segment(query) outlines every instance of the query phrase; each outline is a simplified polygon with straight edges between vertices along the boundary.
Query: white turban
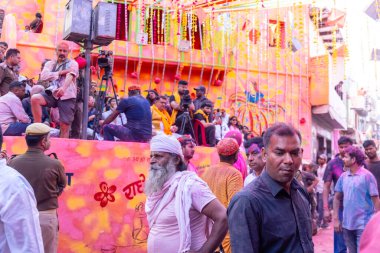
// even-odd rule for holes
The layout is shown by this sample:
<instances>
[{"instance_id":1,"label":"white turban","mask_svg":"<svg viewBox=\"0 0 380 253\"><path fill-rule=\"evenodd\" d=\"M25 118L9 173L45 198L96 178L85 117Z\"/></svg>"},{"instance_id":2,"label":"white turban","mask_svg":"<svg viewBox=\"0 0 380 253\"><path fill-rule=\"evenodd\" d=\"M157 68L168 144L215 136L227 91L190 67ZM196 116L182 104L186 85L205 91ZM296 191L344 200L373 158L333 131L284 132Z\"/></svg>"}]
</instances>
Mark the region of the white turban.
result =
<instances>
[{"instance_id":1,"label":"white turban","mask_svg":"<svg viewBox=\"0 0 380 253\"><path fill-rule=\"evenodd\" d=\"M154 136L151 140L150 145L150 151L153 152L160 152L173 153L180 156L182 159L183 157L182 148L180 143L176 138L162 134Z\"/></svg>"}]
</instances>

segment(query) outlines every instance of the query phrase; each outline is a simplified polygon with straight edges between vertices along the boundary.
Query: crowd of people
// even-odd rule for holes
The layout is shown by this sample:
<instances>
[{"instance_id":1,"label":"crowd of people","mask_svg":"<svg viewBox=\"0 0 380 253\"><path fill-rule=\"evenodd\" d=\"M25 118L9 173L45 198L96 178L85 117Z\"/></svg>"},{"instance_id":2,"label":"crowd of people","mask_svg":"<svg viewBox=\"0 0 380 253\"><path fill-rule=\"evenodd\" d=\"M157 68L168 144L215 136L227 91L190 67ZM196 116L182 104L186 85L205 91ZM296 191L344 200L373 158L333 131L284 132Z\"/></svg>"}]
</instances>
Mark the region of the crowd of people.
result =
<instances>
[{"instance_id":1,"label":"crowd of people","mask_svg":"<svg viewBox=\"0 0 380 253\"><path fill-rule=\"evenodd\" d=\"M132 85L128 87L128 97L119 98L115 93L113 97L108 94L98 95L108 92L100 89L95 82L91 83L90 95L88 99L88 124L87 129L80 129L83 115L83 74L77 62L68 58L69 52L69 45L65 42L58 43L56 50L56 57L52 60L47 60L42 63L41 72L36 83L20 74L19 65L22 57L19 50L12 48L8 49L6 43L0 42L0 75L0 123L4 136L20 136L24 134L27 126L32 123L37 122L44 123L51 127L51 135L66 138L80 138L82 130L86 132L88 139L129 141L134 142L149 142L152 136L159 134L173 135L177 137L184 135L191 135L198 145L214 147L231 130L240 132L245 142L253 137L248 127L241 125L236 116L229 116L224 108L214 108L214 103L208 98L205 86L201 85L195 88L195 97L190 96L189 83L180 79L177 89L171 94L160 94L156 89L146 90L147 94L145 98L139 85Z\"/></svg>"},{"instance_id":2,"label":"crowd of people","mask_svg":"<svg viewBox=\"0 0 380 253\"><path fill-rule=\"evenodd\" d=\"M363 143L363 152L350 138L343 136L338 140L339 152L328 164L326 155L320 154L317 160L319 165L302 164L303 151L300 132L286 123L277 123L267 129L262 137L256 137L249 140L249 146L246 150L239 141L242 137L240 132L230 131L215 147L221 161L202 172L192 163L196 145L195 141L190 135L184 135L179 138L164 134L155 135L150 142L150 167L145 189L147 199L145 208L150 228L148 239L148 252L276 252L314 252L313 235L313 219L322 230L328 227L333 219L334 233L334 252L375 252L379 245L376 241L380 234L374 220L380 219L380 204L379 200L380 160L377 154L377 144L371 139ZM5 197L0 199L0 231L6 231L0 239L4 251L29 248L36 252L57 252L58 230L57 208L58 198L66 185L65 170L59 161L43 154L50 146L50 127L42 123L34 123L27 126L25 136L28 149L26 153L7 160L1 158L1 191ZM245 153L247 164L244 172L238 158Z\"/></svg>"},{"instance_id":3,"label":"crowd of people","mask_svg":"<svg viewBox=\"0 0 380 253\"><path fill-rule=\"evenodd\" d=\"M81 75L77 61L68 59L69 47L64 41L57 44L56 58L43 63L38 82L32 85L27 78L20 76L18 67L22 57L17 49L8 49L6 43L0 42L0 120L2 136L25 136L28 149L26 153L8 161L9 168L2 159L0 165L0 190L3 194L0 205L0 232L0 252L10 252L29 248L31 252L57 252L58 230L57 208L58 198L66 184L62 163L43 154L50 146L50 135L65 138L79 138L81 131L86 131L89 139L150 143L151 154L149 176L145 186L145 192L147 196L146 211L150 228L148 240L148 252L245 252L314 252L312 237L318 230L328 228L333 220L334 232L334 252L364 252L371 252L375 244L377 227L373 225L366 227L380 207L379 197L380 165L376 143L372 140L365 141L361 150L350 138L343 136L338 141L339 153L329 162L325 153L317 156L317 164L302 164L303 151L300 132L290 125L283 123L277 123L265 130L262 136L254 136L246 126L242 126L236 116L229 116L223 108L214 108L214 103L207 98L206 88L201 85L195 88L196 98L191 98L188 81L180 80L176 90L172 95L162 94L155 90L147 90L146 97L142 96L141 86L131 84L126 98L106 97L106 101L99 101L99 91L92 85L88 105L88 129L81 129L83 97L78 80ZM220 162L201 172L191 161L197 145L216 147ZM12 200L18 203L17 211L12 209ZM13 212L21 213L19 217L14 217ZM33 160L33 171L29 168Z\"/></svg>"},{"instance_id":4,"label":"crowd of people","mask_svg":"<svg viewBox=\"0 0 380 253\"><path fill-rule=\"evenodd\" d=\"M334 232L334 252L377 252L380 246L376 241L380 233L373 220L380 220L380 213L374 214L380 210L379 196L380 170L380 160L377 154L377 146L373 140L364 141L363 147L356 146L350 138L343 136L338 140L339 152L334 159L327 161L327 154L318 154L317 164L302 163L302 135L290 125L278 123L266 130L263 137L256 137L250 140L249 147L245 150L247 157L246 178L236 165L242 149L232 130L216 146L220 161L201 173L190 163L195 145L191 137L177 139L164 135L154 136L151 143L151 166L146 187L147 200L146 209L151 231L148 238L148 252L314 252L314 245L312 239L315 230L328 228L333 220ZM204 230L207 226L207 218L214 222L214 227ZM214 213L210 213L209 207L214 208Z\"/></svg>"}]
</instances>

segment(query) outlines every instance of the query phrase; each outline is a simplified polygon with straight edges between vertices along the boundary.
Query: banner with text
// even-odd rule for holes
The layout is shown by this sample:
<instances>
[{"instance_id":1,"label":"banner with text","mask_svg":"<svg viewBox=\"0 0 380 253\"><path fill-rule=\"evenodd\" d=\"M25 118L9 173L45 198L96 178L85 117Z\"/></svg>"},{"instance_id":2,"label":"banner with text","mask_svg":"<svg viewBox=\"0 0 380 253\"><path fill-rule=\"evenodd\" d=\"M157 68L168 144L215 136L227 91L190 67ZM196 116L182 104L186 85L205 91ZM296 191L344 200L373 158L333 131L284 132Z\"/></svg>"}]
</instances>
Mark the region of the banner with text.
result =
<instances>
[{"instance_id":1,"label":"banner with text","mask_svg":"<svg viewBox=\"0 0 380 253\"><path fill-rule=\"evenodd\" d=\"M146 252L146 244L149 230L144 209L145 200L144 185L148 175L150 153L148 144L81 140L51 138L51 149L45 154L53 152L57 154L59 160L64 164L68 184L60 198L58 212L60 225L59 238L59 247L58 252L79 252L83 253L104 252L118 252L139 253ZM219 161L217 154L213 148L197 147L192 163L196 166L201 173L211 165ZM5 147L9 155L25 153L27 147L23 137L5 137ZM29 169L33 169L32 163Z\"/></svg>"}]
</instances>

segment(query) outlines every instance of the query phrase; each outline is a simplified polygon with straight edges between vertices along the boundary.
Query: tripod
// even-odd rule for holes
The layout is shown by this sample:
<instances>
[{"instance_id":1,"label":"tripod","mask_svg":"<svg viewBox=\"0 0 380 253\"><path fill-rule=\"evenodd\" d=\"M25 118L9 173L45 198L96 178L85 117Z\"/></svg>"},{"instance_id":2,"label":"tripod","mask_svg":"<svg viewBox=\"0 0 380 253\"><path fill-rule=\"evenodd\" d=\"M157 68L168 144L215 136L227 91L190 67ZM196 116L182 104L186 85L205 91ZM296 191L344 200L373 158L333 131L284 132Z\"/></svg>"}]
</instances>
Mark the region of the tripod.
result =
<instances>
[{"instance_id":1,"label":"tripod","mask_svg":"<svg viewBox=\"0 0 380 253\"><path fill-rule=\"evenodd\" d=\"M191 120L191 118L189 112L189 108L185 108L185 110L182 115L178 116L180 117L182 121L181 122L181 126L179 131L180 132L178 133L183 135L185 131L186 125L188 125L190 126L191 134L196 142L197 139L195 135ZM197 144L198 146L198 143Z\"/></svg>"},{"instance_id":2,"label":"tripod","mask_svg":"<svg viewBox=\"0 0 380 253\"><path fill-rule=\"evenodd\" d=\"M101 79L100 88L95 100L95 110L94 129L92 137L94 140L95 138L96 133L100 134L101 127L99 123L102 118L102 114L105 106L105 100L107 92L109 85L112 85L113 97L118 105L118 101L114 84L111 71L105 69L105 72Z\"/></svg>"}]
</instances>

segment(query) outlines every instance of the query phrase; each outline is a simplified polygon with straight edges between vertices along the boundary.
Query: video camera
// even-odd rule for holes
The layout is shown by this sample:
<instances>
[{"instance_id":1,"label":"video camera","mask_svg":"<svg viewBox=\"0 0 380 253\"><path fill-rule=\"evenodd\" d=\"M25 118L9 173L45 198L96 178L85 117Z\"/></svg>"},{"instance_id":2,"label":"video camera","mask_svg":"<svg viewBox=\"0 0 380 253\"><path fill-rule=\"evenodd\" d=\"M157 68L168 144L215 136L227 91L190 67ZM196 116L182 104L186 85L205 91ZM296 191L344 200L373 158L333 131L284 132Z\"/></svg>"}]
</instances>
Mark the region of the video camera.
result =
<instances>
[{"instance_id":1,"label":"video camera","mask_svg":"<svg viewBox=\"0 0 380 253\"><path fill-rule=\"evenodd\" d=\"M112 68L112 64L113 64L112 60L113 52L111 51L100 50L99 53L98 60L97 58L98 65L101 69L105 69L105 71L107 75L111 72Z\"/></svg>"},{"instance_id":2,"label":"video camera","mask_svg":"<svg viewBox=\"0 0 380 253\"><path fill-rule=\"evenodd\" d=\"M184 90L183 93L182 97L181 102L182 107L186 110L188 109L192 102L192 100L190 96L189 90Z\"/></svg>"}]
</instances>

